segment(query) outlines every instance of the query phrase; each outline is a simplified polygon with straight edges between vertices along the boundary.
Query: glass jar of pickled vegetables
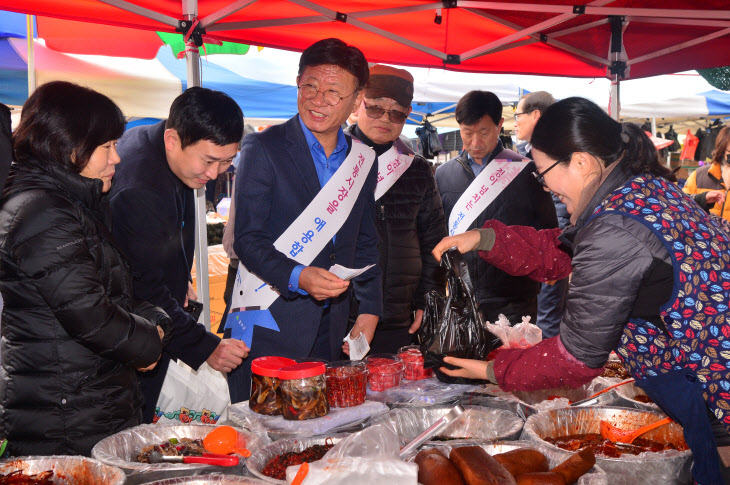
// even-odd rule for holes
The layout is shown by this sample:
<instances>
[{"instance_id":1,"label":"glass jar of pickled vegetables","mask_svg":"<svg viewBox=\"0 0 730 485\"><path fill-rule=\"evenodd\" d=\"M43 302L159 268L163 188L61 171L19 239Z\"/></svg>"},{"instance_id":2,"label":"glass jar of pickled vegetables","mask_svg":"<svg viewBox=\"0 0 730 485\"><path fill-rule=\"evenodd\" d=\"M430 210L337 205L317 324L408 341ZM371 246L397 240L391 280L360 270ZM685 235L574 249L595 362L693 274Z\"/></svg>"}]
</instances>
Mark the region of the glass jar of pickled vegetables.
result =
<instances>
[{"instance_id":1,"label":"glass jar of pickled vegetables","mask_svg":"<svg viewBox=\"0 0 730 485\"><path fill-rule=\"evenodd\" d=\"M366 396L367 374L368 376L367 366L364 361L338 361L327 364L326 369L326 383L327 387L326 394L329 405L333 407L350 407L359 405L364 403Z\"/></svg>"},{"instance_id":2,"label":"glass jar of pickled vegetables","mask_svg":"<svg viewBox=\"0 0 730 485\"><path fill-rule=\"evenodd\" d=\"M270 356L257 358L253 360L251 366L251 390L249 402L250 409L256 413L268 415L282 415L282 407L279 372L282 367L286 367L296 363L294 360L282 357Z\"/></svg>"},{"instance_id":3,"label":"glass jar of pickled vegetables","mask_svg":"<svg viewBox=\"0 0 730 485\"><path fill-rule=\"evenodd\" d=\"M368 383L372 391L382 391L400 384L404 366L401 358L393 354L375 354L368 356L365 360L368 370Z\"/></svg>"},{"instance_id":4,"label":"glass jar of pickled vegetables","mask_svg":"<svg viewBox=\"0 0 730 485\"><path fill-rule=\"evenodd\" d=\"M325 364L318 362L304 362L282 368L279 373L282 402L282 413L285 420L305 420L324 416L329 413L329 406L326 395L326 380L325 375L326 369Z\"/></svg>"},{"instance_id":5,"label":"glass jar of pickled vegetables","mask_svg":"<svg viewBox=\"0 0 730 485\"><path fill-rule=\"evenodd\" d=\"M418 345L410 345L399 348L398 355L403 361L404 365L404 372L403 377L408 380L418 380L428 378L434 375L432 369L428 369L424 368L424 357Z\"/></svg>"}]
</instances>

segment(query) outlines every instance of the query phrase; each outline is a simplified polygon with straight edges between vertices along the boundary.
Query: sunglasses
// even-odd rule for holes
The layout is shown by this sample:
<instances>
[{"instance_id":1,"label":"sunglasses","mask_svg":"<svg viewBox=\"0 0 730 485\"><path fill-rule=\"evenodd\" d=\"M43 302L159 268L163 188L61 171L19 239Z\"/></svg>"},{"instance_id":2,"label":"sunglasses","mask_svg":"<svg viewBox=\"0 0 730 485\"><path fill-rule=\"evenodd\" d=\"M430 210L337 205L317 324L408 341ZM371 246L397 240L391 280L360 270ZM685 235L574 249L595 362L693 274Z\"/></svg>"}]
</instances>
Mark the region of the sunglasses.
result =
<instances>
[{"instance_id":1,"label":"sunglasses","mask_svg":"<svg viewBox=\"0 0 730 485\"><path fill-rule=\"evenodd\" d=\"M369 106L365 103L365 108L367 116L373 119L380 119L386 113L388 113L389 120L393 123L399 124L404 123L408 116L408 113L396 110L387 110L379 106Z\"/></svg>"}]
</instances>

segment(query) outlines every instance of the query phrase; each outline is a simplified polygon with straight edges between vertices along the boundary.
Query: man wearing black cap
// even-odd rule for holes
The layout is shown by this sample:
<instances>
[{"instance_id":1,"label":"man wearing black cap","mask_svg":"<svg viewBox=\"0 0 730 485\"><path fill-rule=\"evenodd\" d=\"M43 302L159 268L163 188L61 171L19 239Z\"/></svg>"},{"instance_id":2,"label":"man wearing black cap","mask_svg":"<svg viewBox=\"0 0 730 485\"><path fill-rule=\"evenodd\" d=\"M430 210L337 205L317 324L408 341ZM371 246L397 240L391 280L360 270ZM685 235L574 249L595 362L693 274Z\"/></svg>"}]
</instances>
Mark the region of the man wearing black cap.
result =
<instances>
[{"instance_id":1,"label":"man wearing black cap","mask_svg":"<svg viewBox=\"0 0 730 485\"><path fill-rule=\"evenodd\" d=\"M370 68L370 76L364 91L364 99L357 112L357 123L348 127L348 132L375 150L378 157L379 186L376 190L376 225L379 237L379 265L383 273L383 314L371 343L371 352L395 353L402 346L412 344L412 335L420 326L425 303L424 296L427 291L444 287L443 274L429 251L448 233L441 200L428 160L416 154L399 138L409 112L414 90L412 76L405 70L382 65L375 65ZM357 316L358 301L353 297L352 314Z\"/></svg>"}]
</instances>

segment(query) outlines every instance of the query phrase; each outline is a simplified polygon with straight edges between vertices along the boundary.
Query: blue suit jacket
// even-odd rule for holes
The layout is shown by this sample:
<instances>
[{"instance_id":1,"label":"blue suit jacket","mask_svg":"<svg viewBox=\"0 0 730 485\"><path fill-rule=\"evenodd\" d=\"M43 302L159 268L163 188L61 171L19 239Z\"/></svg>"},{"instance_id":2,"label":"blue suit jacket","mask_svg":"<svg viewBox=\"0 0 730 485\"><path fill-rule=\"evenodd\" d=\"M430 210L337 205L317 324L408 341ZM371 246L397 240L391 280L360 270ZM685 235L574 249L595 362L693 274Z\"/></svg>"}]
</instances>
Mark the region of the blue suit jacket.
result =
<instances>
[{"instance_id":1,"label":"blue suit jacket","mask_svg":"<svg viewBox=\"0 0 730 485\"><path fill-rule=\"evenodd\" d=\"M297 262L274 248L274 242L304 210L319 192L320 186L313 160L297 116L283 124L273 126L262 132L250 134L244 139L238 171L235 194L234 250L248 270L279 290L281 295L269 308L281 332L258 327L254 329L250 355L244 365L229 376L233 402L247 398L249 390L250 361L258 356L273 355L292 357L307 357L312 350L324 309L324 302L288 290L289 277ZM335 263L350 268L360 268L378 262L378 238L374 222L375 212L374 191L377 180L377 164L374 163L350 215L336 235L335 242L330 241L310 265L326 269ZM337 298L331 299L328 318L330 325L330 349L333 356L338 357L346 331L350 292L354 290L360 303L360 313L382 316L382 287L380 269L376 266L355 279L350 289Z\"/></svg>"}]
</instances>

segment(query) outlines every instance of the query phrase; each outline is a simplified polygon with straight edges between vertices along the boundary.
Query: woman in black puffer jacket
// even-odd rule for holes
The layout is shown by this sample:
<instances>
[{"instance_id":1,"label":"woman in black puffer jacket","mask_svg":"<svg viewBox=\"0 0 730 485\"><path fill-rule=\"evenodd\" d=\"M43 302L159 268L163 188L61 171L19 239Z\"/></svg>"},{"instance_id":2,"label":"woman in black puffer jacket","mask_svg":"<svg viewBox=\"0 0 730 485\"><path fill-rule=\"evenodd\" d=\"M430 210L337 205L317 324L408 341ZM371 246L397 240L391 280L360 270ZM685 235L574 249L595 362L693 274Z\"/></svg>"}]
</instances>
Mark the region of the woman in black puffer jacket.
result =
<instances>
[{"instance_id":1,"label":"woman in black puffer jacket","mask_svg":"<svg viewBox=\"0 0 730 485\"><path fill-rule=\"evenodd\" d=\"M132 304L132 279L127 264L115 247L110 235L107 196L116 164L120 161L116 151L116 140L123 133L125 121L119 108L106 96L71 83L53 82L39 87L24 105L21 121L13 136L15 158L0 206L0 289L3 299L0 381L0 436L9 439L9 452L14 455L90 454L91 448L102 438L141 422L141 397L135 369L150 370L160 357L165 332L169 338L170 320L162 310L147 303Z\"/></svg>"}]
</instances>

